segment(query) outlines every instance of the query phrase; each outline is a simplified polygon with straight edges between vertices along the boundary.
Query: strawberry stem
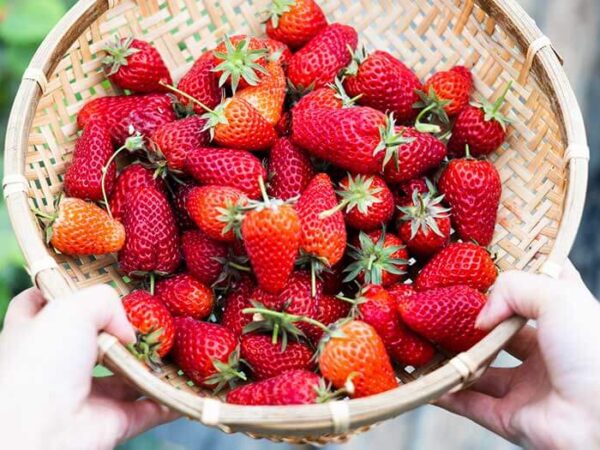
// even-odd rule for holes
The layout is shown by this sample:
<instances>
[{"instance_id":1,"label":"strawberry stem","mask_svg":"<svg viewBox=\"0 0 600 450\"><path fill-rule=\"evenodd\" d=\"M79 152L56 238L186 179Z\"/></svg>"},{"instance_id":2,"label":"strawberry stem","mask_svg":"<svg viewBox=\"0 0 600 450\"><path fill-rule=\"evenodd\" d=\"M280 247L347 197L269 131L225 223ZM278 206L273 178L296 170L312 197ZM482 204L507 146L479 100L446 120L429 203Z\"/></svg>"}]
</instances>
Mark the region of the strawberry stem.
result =
<instances>
[{"instance_id":1,"label":"strawberry stem","mask_svg":"<svg viewBox=\"0 0 600 450\"><path fill-rule=\"evenodd\" d=\"M418 115L415 122L415 127L419 132L436 134L441 132L441 128L437 125L422 122L422 119L432 110L436 107L436 104L432 103L422 110Z\"/></svg>"},{"instance_id":2,"label":"strawberry stem","mask_svg":"<svg viewBox=\"0 0 600 450\"><path fill-rule=\"evenodd\" d=\"M330 331L328 327L322 323L314 319L304 316L297 315L284 312L280 312L271 310L266 308L254 307L252 308L246 308L242 310L242 314L260 314L261 316L278 318L288 322L302 322L313 325L319 328L328 334ZM277 322L274 326L278 326Z\"/></svg>"},{"instance_id":3,"label":"strawberry stem","mask_svg":"<svg viewBox=\"0 0 600 450\"><path fill-rule=\"evenodd\" d=\"M513 83L513 79L507 83L507 84L501 96L494 102L493 107L493 115L495 116L504 103L506 96L511 88Z\"/></svg>"},{"instance_id":4,"label":"strawberry stem","mask_svg":"<svg viewBox=\"0 0 600 450\"><path fill-rule=\"evenodd\" d=\"M197 99L190 95L167 83L160 79L159 84L164 87L198 105L203 108L206 112L213 113L214 111L203 103Z\"/></svg>"},{"instance_id":5,"label":"strawberry stem","mask_svg":"<svg viewBox=\"0 0 600 450\"><path fill-rule=\"evenodd\" d=\"M266 206L270 206L271 202L268 195L262 176L259 176L258 180L259 186L264 202Z\"/></svg>"},{"instance_id":6,"label":"strawberry stem","mask_svg":"<svg viewBox=\"0 0 600 450\"><path fill-rule=\"evenodd\" d=\"M149 291L151 295L154 295L155 291L155 274L154 272L150 272L149 277Z\"/></svg>"}]
</instances>

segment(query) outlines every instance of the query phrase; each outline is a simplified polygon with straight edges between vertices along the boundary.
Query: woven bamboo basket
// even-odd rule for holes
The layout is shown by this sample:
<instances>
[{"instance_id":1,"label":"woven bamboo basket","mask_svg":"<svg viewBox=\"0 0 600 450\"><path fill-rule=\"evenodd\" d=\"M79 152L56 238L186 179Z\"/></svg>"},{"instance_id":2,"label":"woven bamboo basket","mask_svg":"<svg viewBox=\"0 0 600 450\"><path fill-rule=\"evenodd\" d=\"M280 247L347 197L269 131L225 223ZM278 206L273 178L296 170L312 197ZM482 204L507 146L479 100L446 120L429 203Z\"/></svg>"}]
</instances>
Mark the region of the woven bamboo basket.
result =
<instances>
[{"instance_id":1,"label":"woven bamboo basket","mask_svg":"<svg viewBox=\"0 0 600 450\"><path fill-rule=\"evenodd\" d=\"M500 269L520 269L557 276L576 236L583 208L587 181L588 146L579 107L552 45L514 0L320 0L330 20L354 25L367 47L390 50L423 77L459 63L473 68L478 95L494 99L509 80L516 80L507 100L505 113L514 120L506 145L493 156L503 182L503 196L493 247ZM115 35L141 37L156 45L177 80L205 49L213 47L226 34L246 32L260 35L263 29L255 12L263 10L269 0L80 0L53 30L39 48L23 78L8 125L5 158L4 193L13 226L33 281L50 300L95 283L110 283L124 294L130 289L120 276L113 256L73 258L55 254L46 247L31 207L51 210L54 197L62 190L62 176L70 159L77 131L75 117L80 108L92 98L116 94L101 72L102 46ZM243 432L252 436L296 443L339 442L374 425L471 383L525 322L514 317L499 326L470 351L451 357L441 355L427 368L399 371L400 387L372 397L317 405L286 407L245 407L226 404L192 388L176 367L168 367L160 377L150 372L110 335L101 335L99 341L103 364L130 380L140 391L188 417L227 432Z\"/></svg>"}]
</instances>

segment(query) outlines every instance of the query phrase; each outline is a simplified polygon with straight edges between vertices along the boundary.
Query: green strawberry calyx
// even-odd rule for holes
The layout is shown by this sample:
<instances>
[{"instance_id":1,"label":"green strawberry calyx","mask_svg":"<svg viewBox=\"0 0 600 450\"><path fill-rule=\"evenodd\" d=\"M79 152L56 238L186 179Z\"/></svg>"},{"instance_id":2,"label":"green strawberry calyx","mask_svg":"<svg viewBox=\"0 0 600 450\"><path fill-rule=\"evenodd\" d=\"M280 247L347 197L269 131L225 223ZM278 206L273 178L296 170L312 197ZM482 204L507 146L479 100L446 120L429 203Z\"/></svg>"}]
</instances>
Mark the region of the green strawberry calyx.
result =
<instances>
[{"instance_id":1,"label":"green strawberry calyx","mask_svg":"<svg viewBox=\"0 0 600 450\"><path fill-rule=\"evenodd\" d=\"M502 93L498 99L492 103L481 97L479 103L475 102L471 103L472 106L479 108L484 112L484 120L488 122L493 120L499 123L504 131L506 131L506 126L512 122L512 120L502 114L500 110L505 102L506 96L512 87L513 81L511 80L506 85Z\"/></svg>"},{"instance_id":2,"label":"green strawberry calyx","mask_svg":"<svg viewBox=\"0 0 600 450\"><path fill-rule=\"evenodd\" d=\"M452 100L448 100L440 98L433 87L430 87L427 93L421 90L415 90L416 94L420 97L421 101L414 104L413 108L421 110L416 119L415 123L415 127L419 132L436 134L441 132L441 127L438 125L430 123L426 123L423 121L426 117L430 120L437 118L444 126L449 126L450 120L445 108L452 103Z\"/></svg>"},{"instance_id":3,"label":"green strawberry calyx","mask_svg":"<svg viewBox=\"0 0 600 450\"><path fill-rule=\"evenodd\" d=\"M139 52L141 50L134 48L132 48L133 38L129 37L122 39L115 35L114 42L106 45L103 50L108 54L103 58L102 63L107 71L107 75L111 76L117 73L122 66L128 65L128 58L134 54Z\"/></svg>"},{"instance_id":4,"label":"green strawberry calyx","mask_svg":"<svg viewBox=\"0 0 600 450\"><path fill-rule=\"evenodd\" d=\"M341 79L338 77L336 77L333 83L326 85L331 89L335 91L335 97L341 100L342 104L342 108L349 108L355 106L357 102L363 95L361 94L351 98L346 92Z\"/></svg>"},{"instance_id":5,"label":"green strawberry calyx","mask_svg":"<svg viewBox=\"0 0 600 450\"><path fill-rule=\"evenodd\" d=\"M343 71L343 76L356 76L362 63L367 59L369 55L365 47L361 45L354 51L350 45L346 45L351 56L351 62Z\"/></svg>"},{"instance_id":6,"label":"green strawberry calyx","mask_svg":"<svg viewBox=\"0 0 600 450\"><path fill-rule=\"evenodd\" d=\"M226 37L224 41L226 49L226 52L213 52L216 59L223 60L212 71L221 73L219 80L219 86L223 87L230 78L231 88L234 94L238 88L240 80L243 79L250 85L255 86L259 83L259 77L256 72L267 74L268 72L266 68L257 62L258 61L268 56L268 50L263 48L250 50L251 37L242 39L234 46L229 37Z\"/></svg>"},{"instance_id":7,"label":"green strawberry calyx","mask_svg":"<svg viewBox=\"0 0 600 450\"><path fill-rule=\"evenodd\" d=\"M271 21L272 28L278 28L279 24L279 19L285 14L290 12L292 7L296 6L296 0L273 0L270 8L266 12L267 18L265 22Z\"/></svg>"},{"instance_id":8,"label":"green strawberry calyx","mask_svg":"<svg viewBox=\"0 0 600 450\"><path fill-rule=\"evenodd\" d=\"M386 123L379 127L380 141L374 150L372 155L376 155L381 152L385 152L382 164L382 170L384 170L388 163L393 159L396 170L399 170L399 159L398 150L400 146L414 142L415 138L404 136L404 129L398 132L396 129L396 125L394 115L390 114L386 119Z\"/></svg>"},{"instance_id":9,"label":"green strawberry calyx","mask_svg":"<svg viewBox=\"0 0 600 450\"><path fill-rule=\"evenodd\" d=\"M320 218L326 218L344 209L347 214L356 208L363 215L368 214L370 206L383 201L378 194L382 193L382 188L373 186L374 177L360 174L353 177L349 172L347 178L347 183L341 185L341 189L336 191L337 195L339 196L340 200L337 206L329 210L320 213Z\"/></svg>"},{"instance_id":10,"label":"green strawberry calyx","mask_svg":"<svg viewBox=\"0 0 600 450\"><path fill-rule=\"evenodd\" d=\"M428 179L427 183L430 188L430 192L425 194L421 193L416 190L413 191L412 200L412 205L397 208L402 214L401 221L409 221L411 225L411 234L410 239L414 239L418 232L422 231L424 235L428 235L429 231L433 231L437 235L443 237L444 235L439 228L437 221L440 219L449 217L450 208L445 208L442 203L444 195L435 196L435 189Z\"/></svg>"},{"instance_id":11,"label":"green strawberry calyx","mask_svg":"<svg viewBox=\"0 0 600 450\"><path fill-rule=\"evenodd\" d=\"M240 363L245 361L240 358L239 346L232 352L231 352L226 362L213 358L212 362L216 372L204 379L204 384L214 386L213 393L216 394L220 392L226 385L231 388L233 388L238 384L239 380L247 381L247 377L245 373L239 369Z\"/></svg>"},{"instance_id":12,"label":"green strawberry calyx","mask_svg":"<svg viewBox=\"0 0 600 450\"><path fill-rule=\"evenodd\" d=\"M228 292L234 282L240 280L242 276L241 274L251 272L251 269L249 265L249 257L235 254L234 249L229 249L227 257L222 258L220 257L213 257L212 259L221 264L223 268L215 281L212 285L213 289L221 291Z\"/></svg>"},{"instance_id":13,"label":"green strawberry calyx","mask_svg":"<svg viewBox=\"0 0 600 450\"><path fill-rule=\"evenodd\" d=\"M161 337L164 329L160 328L156 330L152 330L147 333L136 332L136 342L127 345L128 350L137 358L147 364L154 372L162 372L162 364L163 364L158 352L162 344Z\"/></svg>"},{"instance_id":14,"label":"green strawberry calyx","mask_svg":"<svg viewBox=\"0 0 600 450\"><path fill-rule=\"evenodd\" d=\"M320 378L318 385L314 387L317 394L317 398L316 403L325 403L331 401L340 400L346 397L352 396L354 393L354 386L352 379L358 375L358 372L352 372L348 377L343 387L336 390L334 390L331 382L327 382L322 378Z\"/></svg>"}]
</instances>

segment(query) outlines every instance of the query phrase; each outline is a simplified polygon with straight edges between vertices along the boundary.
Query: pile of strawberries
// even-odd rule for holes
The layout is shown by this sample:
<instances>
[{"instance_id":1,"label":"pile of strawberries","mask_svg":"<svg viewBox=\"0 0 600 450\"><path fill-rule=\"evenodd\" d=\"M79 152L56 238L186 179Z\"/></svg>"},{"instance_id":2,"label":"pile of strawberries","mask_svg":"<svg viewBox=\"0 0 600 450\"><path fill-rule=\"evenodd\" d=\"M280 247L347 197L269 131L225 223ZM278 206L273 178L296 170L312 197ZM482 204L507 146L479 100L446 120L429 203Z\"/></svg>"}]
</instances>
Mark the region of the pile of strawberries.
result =
<instances>
[{"instance_id":1,"label":"pile of strawberries","mask_svg":"<svg viewBox=\"0 0 600 450\"><path fill-rule=\"evenodd\" d=\"M158 51L148 43L133 38L119 39L106 48L105 68L109 79L126 94L94 99L81 109L76 121L82 130L64 180L65 197L58 200L55 214L42 214L51 244L65 255L117 254L119 269L137 288L122 300L130 321L138 331L138 341L130 350L157 371L165 360L173 361L197 385L217 391L229 384L226 400L231 403L275 405L312 403L340 397L364 397L398 386L393 367L426 366L438 351L448 354L467 350L485 335L474 323L498 272L486 248L492 240L501 193L501 180L493 164L479 158L494 152L505 141L507 120L499 113L506 93L494 102L472 103L473 77L465 66L437 73L424 82L389 52L358 49L358 34L351 26L330 23L314 0L274 0L266 25L267 37L233 36L200 56L176 86Z\"/></svg>"}]
</instances>

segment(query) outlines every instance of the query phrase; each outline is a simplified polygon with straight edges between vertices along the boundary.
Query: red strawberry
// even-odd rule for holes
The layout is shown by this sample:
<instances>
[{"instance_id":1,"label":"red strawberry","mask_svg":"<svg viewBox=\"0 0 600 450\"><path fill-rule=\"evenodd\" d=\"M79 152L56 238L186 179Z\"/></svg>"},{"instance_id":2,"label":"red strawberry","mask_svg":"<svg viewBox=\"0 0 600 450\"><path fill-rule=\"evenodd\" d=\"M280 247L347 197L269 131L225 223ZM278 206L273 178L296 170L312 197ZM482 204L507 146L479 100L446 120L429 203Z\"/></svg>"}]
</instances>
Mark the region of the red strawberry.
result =
<instances>
[{"instance_id":1,"label":"red strawberry","mask_svg":"<svg viewBox=\"0 0 600 450\"><path fill-rule=\"evenodd\" d=\"M233 404L250 405L285 405L308 404L316 403L318 395L317 390L320 380L319 376L307 370L293 370L281 374L272 378L238 387L230 391L227 395L226 401Z\"/></svg>"},{"instance_id":2,"label":"red strawberry","mask_svg":"<svg viewBox=\"0 0 600 450\"><path fill-rule=\"evenodd\" d=\"M248 277L242 277L232 288L230 292L225 299L221 320L221 325L227 328L237 336L241 335L244 327L252 321L252 315L242 313L244 309L252 307L251 301L251 295L255 288L252 280Z\"/></svg>"},{"instance_id":3,"label":"red strawberry","mask_svg":"<svg viewBox=\"0 0 600 450\"><path fill-rule=\"evenodd\" d=\"M267 69L268 73L260 82L257 86L250 86L238 92L237 97L246 101L255 108L266 121L274 126L278 123L281 118L287 90L286 77L283 68L279 62L269 62Z\"/></svg>"},{"instance_id":4,"label":"red strawberry","mask_svg":"<svg viewBox=\"0 0 600 450\"><path fill-rule=\"evenodd\" d=\"M191 317L198 320L202 320L208 317L212 310L214 302L214 295L211 289L199 281L189 274L184 273L159 281L156 285L156 295L169 310L173 316L180 316Z\"/></svg>"},{"instance_id":5,"label":"red strawberry","mask_svg":"<svg viewBox=\"0 0 600 450\"><path fill-rule=\"evenodd\" d=\"M341 200L338 207L343 209L346 223L351 227L359 230L368 231L379 229L391 219L394 213L394 198L392 193L382 178L378 176L357 175L353 177L350 173L339 184L340 189L337 192Z\"/></svg>"},{"instance_id":6,"label":"red strawberry","mask_svg":"<svg viewBox=\"0 0 600 450\"><path fill-rule=\"evenodd\" d=\"M239 228L242 217L242 207L246 204L247 199L244 193L238 189L222 186L204 186L200 187L195 187L189 192L187 200L187 208L191 218L201 230L211 238L219 241L228 242L233 242L239 232Z\"/></svg>"},{"instance_id":7,"label":"red strawberry","mask_svg":"<svg viewBox=\"0 0 600 450\"><path fill-rule=\"evenodd\" d=\"M119 147L123 145L133 129L146 137L150 137L158 128L166 123L175 121L177 117L174 110L171 97L166 94L148 94L146 95L135 95L104 97L97 98L87 103L78 114L77 121L79 127L84 128L91 120L104 122L110 132L114 144Z\"/></svg>"},{"instance_id":8,"label":"red strawberry","mask_svg":"<svg viewBox=\"0 0 600 450\"><path fill-rule=\"evenodd\" d=\"M118 220L122 220L128 207L128 201L130 194L138 188L145 187L150 187L164 193L165 187L163 179L154 177L153 171L145 167L141 164L135 163L124 168L120 173L116 181L110 201L110 208L114 218Z\"/></svg>"},{"instance_id":9,"label":"red strawberry","mask_svg":"<svg viewBox=\"0 0 600 450\"><path fill-rule=\"evenodd\" d=\"M264 47L269 51L269 60L277 62L283 66L286 67L289 61L292 56L292 53L289 47L281 41L266 37L268 38L258 38L261 42Z\"/></svg>"},{"instance_id":10,"label":"red strawberry","mask_svg":"<svg viewBox=\"0 0 600 450\"><path fill-rule=\"evenodd\" d=\"M334 83L311 91L305 95L301 97L299 101L293 107L292 112L300 111L304 109L319 108L339 109L353 107L357 101L357 98L350 98L346 92L339 78L336 77Z\"/></svg>"},{"instance_id":11,"label":"red strawberry","mask_svg":"<svg viewBox=\"0 0 600 450\"><path fill-rule=\"evenodd\" d=\"M298 86L319 88L333 82L338 72L350 63L351 57L350 48L354 51L357 45L358 37L356 30L349 26L338 24L332 24L323 29L300 50L293 55L288 65L288 76L293 85Z\"/></svg>"},{"instance_id":12,"label":"red strawberry","mask_svg":"<svg viewBox=\"0 0 600 450\"><path fill-rule=\"evenodd\" d=\"M219 86L230 85L234 95L238 88L242 89L249 86L256 86L267 72L266 67L268 63L268 51L263 41L257 38L243 35L238 35L230 37L226 37L216 48L213 52L214 57L217 65L214 69L219 79Z\"/></svg>"},{"instance_id":13,"label":"red strawberry","mask_svg":"<svg viewBox=\"0 0 600 450\"><path fill-rule=\"evenodd\" d=\"M171 201L176 218L178 227L181 231L188 230L195 228L196 226L194 222L189 215L187 208L187 198L189 194L195 186L191 184L177 184L171 196Z\"/></svg>"},{"instance_id":14,"label":"red strawberry","mask_svg":"<svg viewBox=\"0 0 600 450\"><path fill-rule=\"evenodd\" d=\"M110 195L114 187L116 178L116 163L110 161L114 151L111 141L109 131L103 122L93 121L86 125L81 136L77 141L73 154L73 159L67 170L64 180L64 189L67 196L80 198L85 200L100 201L104 198L102 184L104 166L108 165L104 179L104 184L106 195Z\"/></svg>"},{"instance_id":15,"label":"red strawberry","mask_svg":"<svg viewBox=\"0 0 600 450\"><path fill-rule=\"evenodd\" d=\"M452 221L460 238L464 241L472 240L483 246L489 245L492 241L500 200L502 188L501 180L498 172L492 163L488 161L482 161L466 158L451 161L442 174L438 184L439 189L445 196L445 200L452 208Z\"/></svg>"},{"instance_id":16,"label":"red strawberry","mask_svg":"<svg viewBox=\"0 0 600 450\"><path fill-rule=\"evenodd\" d=\"M344 85L349 95L353 97L359 96L358 103L365 106L369 106L386 113L393 113L397 120L403 123L414 120L418 112L412 106L420 100L416 91L422 89L421 83L417 76L406 66L400 61L387 52L383 51L376 51L368 56L363 48L354 55L352 64L346 69Z\"/></svg>"},{"instance_id":17,"label":"red strawberry","mask_svg":"<svg viewBox=\"0 0 600 450\"><path fill-rule=\"evenodd\" d=\"M485 336L486 332L476 329L475 324L476 318L486 302L486 297L478 291L466 286L459 285L420 292L410 297L400 308L402 318L407 325L416 332L433 342L438 344L448 351L457 352L466 351Z\"/></svg>"},{"instance_id":18,"label":"red strawberry","mask_svg":"<svg viewBox=\"0 0 600 450\"><path fill-rule=\"evenodd\" d=\"M271 8L269 10L269 18L266 24L266 32L268 36L284 43L294 50L301 48L327 26L327 20L323 12L317 3L313 0L273 0Z\"/></svg>"},{"instance_id":19,"label":"red strawberry","mask_svg":"<svg viewBox=\"0 0 600 450\"><path fill-rule=\"evenodd\" d=\"M510 122L500 111L511 84L510 82L501 96L493 103L483 100L481 104L471 105L467 105L460 113L457 118L453 128L451 137L448 143L448 149L454 155L464 156L467 148L474 157L487 155L497 150L504 142L506 138L506 125Z\"/></svg>"},{"instance_id":20,"label":"red strawberry","mask_svg":"<svg viewBox=\"0 0 600 450\"><path fill-rule=\"evenodd\" d=\"M346 318L350 315L351 309L351 304L332 295L320 295L317 303L318 310L316 318L320 323L326 326L330 326L339 320ZM319 327L307 325L306 328L307 335L312 343L317 347L323 335L324 331Z\"/></svg>"},{"instance_id":21,"label":"red strawberry","mask_svg":"<svg viewBox=\"0 0 600 450\"><path fill-rule=\"evenodd\" d=\"M281 311L284 307L285 299L281 297L277 294L270 293L263 290L259 287L257 287L251 292L250 296L250 300L254 303L258 303L268 309L275 311Z\"/></svg>"},{"instance_id":22,"label":"red strawberry","mask_svg":"<svg viewBox=\"0 0 600 450\"><path fill-rule=\"evenodd\" d=\"M412 255L425 258L434 254L447 245L450 239L451 225L449 210L442 206L443 196L435 196L435 189L431 184L429 194L422 194L414 190L411 204L399 208L401 214L398 226L398 235L406 244Z\"/></svg>"},{"instance_id":23,"label":"red strawberry","mask_svg":"<svg viewBox=\"0 0 600 450\"><path fill-rule=\"evenodd\" d=\"M423 177L421 178L416 178L400 184L398 193L397 191L395 197L396 207L403 207L411 204L415 190L417 193L424 194L430 192L430 190L427 178Z\"/></svg>"},{"instance_id":24,"label":"red strawberry","mask_svg":"<svg viewBox=\"0 0 600 450\"><path fill-rule=\"evenodd\" d=\"M137 332L137 342L132 348L133 353L139 358L144 360L151 365L160 364L160 358L165 357L173 347L175 331L173 318L167 309L157 298L146 291L140 290L136 290L122 298L122 303L128 319Z\"/></svg>"},{"instance_id":25,"label":"red strawberry","mask_svg":"<svg viewBox=\"0 0 600 450\"><path fill-rule=\"evenodd\" d=\"M236 349L238 341L235 335L229 330L221 325L198 321L188 317L176 317L175 321L176 335L172 353L174 361L189 378L196 384L202 386L212 386L217 385L217 391L224 383L231 382L237 378L245 379L244 375L237 371L236 365L237 361Z\"/></svg>"},{"instance_id":26,"label":"red strawberry","mask_svg":"<svg viewBox=\"0 0 600 450\"><path fill-rule=\"evenodd\" d=\"M394 298L388 294L385 289L380 286L371 285L366 287L357 301L360 319L373 326L382 339L391 358L400 364L419 367L428 363L433 358L435 351L432 345L409 330L405 326L400 320L397 311L397 306Z\"/></svg>"},{"instance_id":27,"label":"red strawberry","mask_svg":"<svg viewBox=\"0 0 600 450\"><path fill-rule=\"evenodd\" d=\"M126 211L123 222L127 238L123 249L119 252L118 259L121 270L130 277L152 272L162 275L174 272L180 264L180 258L179 237L174 215L164 194L154 188L148 187L134 189L128 198Z\"/></svg>"},{"instance_id":28,"label":"red strawberry","mask_svg":"<svg viewBox=\"0 0 600 450\"><path fill-rule=\"evenodd\" d=\"M465 285L485 293L494 283L498 275L498 271L491 256L486 249L470 242L451 244L436 255L423 268L415 280L416 290L423 291L435 288L456 285Z\"/></svg>"},{"instance_id":29,"label":"red strawberry","mask_svg":"<svg viewBox=\"0 0 600 450\"><path fill-rule=\"evenodd\" d=\"M256 380L261 380L277 376L284 372L291 370L312 370L315 364L313 360L313 353L309 346L300 342L289 342L284 350L280 344L272 342L271 336L265 335L252 334L241 337L240 354L241 358L247 363L251 369L252 374Z\"/></svg>"},{"instance_id":30,"label":"red strawberry","mask_svg":"<svg viewBox=\"0 0 600 450\"><path fill-rule=\"evenodd\" d=\"M153 149L156 154L164 156L167 162L169 169L177 171L183 171L186 158L190 151L198 147L203 147L209 144L209 137L208 133L203 131L206 121L198 116L192 116L176 121L165 124L158 129L153 135L151 139L154 144Z\"/></svg>"},{"instance_id":31,"label":"red strawberry","mask_svg":"<svg viewBox=\"0 0 600 450\"><path fill-rule=\"evenodd\" d=\"M279 137L284 137L289 135L291 131L292 119L291 112L284 110L279 121L275 126L275 131Z\"/></svg>"},{"instance_id":32,"label":"red strawberry","mask_svg":"<svg viewBox=\"0 0 600 450\"><path fill-rule=\"evenodd\" d=\"M293 268L300 244L300 219L293 207L276 199L269 199L265 193L264 203L258 205L256 209L247 213L242 223L242 236L249 259L261 289L271 293L278 293L283 289Z\"/></svg>"},{"instance_id":33,"label":"red strawberry","mask_svg":"<svg viewBox=\"0 0 600 450\"><path fill-rule=\"evenodd\" d=\"M185 262L190 273L198 280L208 285L212 285L217 280L223 269L223 263L218 260L225 260L228 253L228 249L225 243L211 239L205 233L200 230L188 230L182 234L182 249Z\"/></svg>"},{"instance_id":34,"label":"red strawberry","mask_svg":"<svg viewBox=\"0 0 600 450\"><path fill-rule=\"evenodd\" d=\"M185 164L185 170L201 184L233 187L243 192L250 198L255 199L260 198L259 178L264 180L266 176L266 171L258 158L249 152L242 150L219 148L197 148L189 151Z\"/></svg>"},{"instance_id":35,"label":"red strawberry","mask_svg":"<svg viewBox=\"0 0 600 450\"><path fill-rule=\"evenodd\" d=\"M268 192L270 196L283 200L288 200L301 194L314 176L314 171L310 160L304 151L300 148L294 145L290 139L286 138L282 138L277 140L270 153L269 158L268 171L269 181Z\"/></svg>"},{"instance_id":36,"label":"red strawberry","mask_svg":"<svg viewBox=\"0 0 600 450\"><path fill-rule=\"evenodd\" d=\"M409 298L417 292L413 285L409 284L401 283L397 283L386 288L389 295L394 299L398 313L400 309Z\"/></svg>"},{"instance_id":37,"label":"red strawberry","mask_svg":"<svg viewBox=\"0 0 600 450\"><path fill-rule=\"evenodd\" d=\"M222 92L219 86L217 77L214 72L216 64L212 51L207 51L200 56L195 62L191 68L178 83L177 89L188 95L177 94L178 101L182 104L191 106L197 114L203 114L206 110L197 103L190 101L190 96L209 108L214 108L221 102L222 96Z\"/></svg>"},{"instance_id":38,"label":"red strawberry","mask_svg":"<svg viewBox=\"0 0 600 450\"><path fill-rule=\"evenodd\" d=\"M104 49L108 54L103 60L104 67L110 80L121 88L135 92L146 93L165 91L164 87L161 83L171 84L172 80L169 71L157 49L147 42L129 37L121 39L117 38L113 44L107 45Z\"/></svg>"},{"instance_id":39,"label":"red strawberry","mask_svg":"<svg viewBox=\"0 0 600 450\"><path fill-rule=\"evenodd\" d=\"M397 282L401 279L402 275L406 273L408 261L408 253L403 242L395 235L378 230L368 234L361 232L351 248L350 257L356 260L344 270L349 273L343 281L347 282L357 278L363 283L388 286Z\"/></svg>"}]
</instances>

